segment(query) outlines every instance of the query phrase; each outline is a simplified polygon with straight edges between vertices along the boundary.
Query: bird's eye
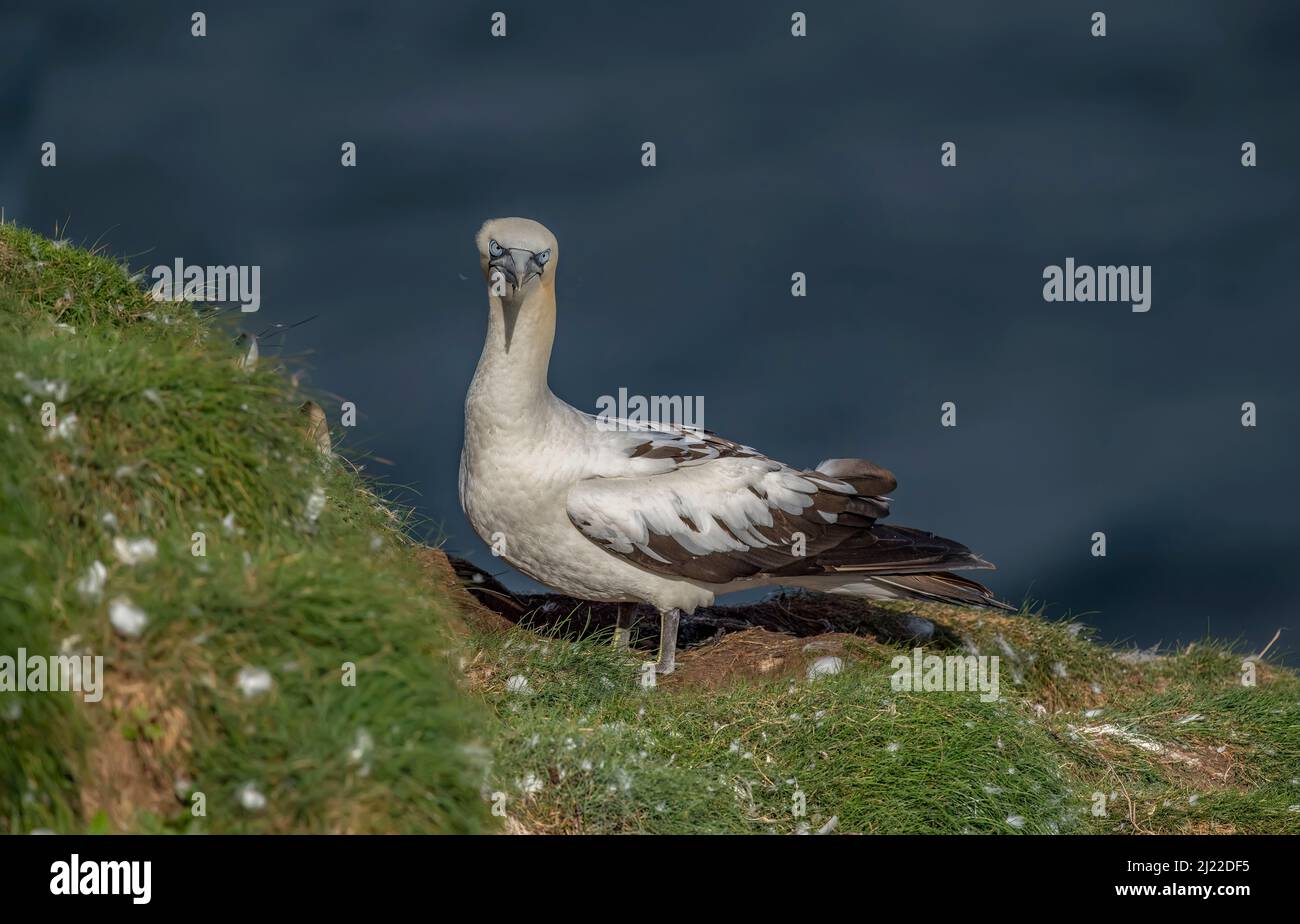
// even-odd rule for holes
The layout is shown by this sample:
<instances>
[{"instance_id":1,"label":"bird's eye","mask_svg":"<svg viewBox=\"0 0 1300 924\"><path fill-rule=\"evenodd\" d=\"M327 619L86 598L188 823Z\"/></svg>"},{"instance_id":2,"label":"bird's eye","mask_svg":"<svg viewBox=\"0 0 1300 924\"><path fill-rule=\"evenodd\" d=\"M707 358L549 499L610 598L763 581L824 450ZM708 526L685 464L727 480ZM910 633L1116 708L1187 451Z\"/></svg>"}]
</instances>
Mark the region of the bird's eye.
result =
<instances>
[{"instance_id":1,"label":"bird's eye","mask_svg":"<svg viewBox=\"0 0 1300 924\"><path fill-rule=\"evenodd\" d=\"M492 257L501 257L504 253L504 248L494 239L490 239L489 244L489 252Z\"/></svg>"},{"instance_id":2,"label":"bird's eye","mask_svg":"<svg viewBox=\"0 0 1300 924\"><path fill-rule=\"evenodd\" d=\"M535 260L539 266L544 266L549 261L551 254L550 248L535 255Z\"/></svg>"}]
</instances>

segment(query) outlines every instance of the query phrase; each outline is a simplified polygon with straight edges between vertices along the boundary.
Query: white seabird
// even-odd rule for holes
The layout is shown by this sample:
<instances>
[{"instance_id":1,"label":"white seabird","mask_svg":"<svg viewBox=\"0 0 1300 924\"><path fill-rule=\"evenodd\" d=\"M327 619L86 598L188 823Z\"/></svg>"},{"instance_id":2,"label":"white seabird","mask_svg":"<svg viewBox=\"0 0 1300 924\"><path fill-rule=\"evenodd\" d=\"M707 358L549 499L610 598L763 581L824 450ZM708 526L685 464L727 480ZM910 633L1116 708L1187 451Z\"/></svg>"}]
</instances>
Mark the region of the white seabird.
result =
<instances>
[{"instance_id":1,"label":"white seabird","mask_svg":"<svg viewBox=\"0 0 1300 924\"><path fill-rule=\"evenodd\" d=\"M882 599L914 598L1003 607L984 586L948 571L994 567L958 543L918 530L882 524L896 480L887 470L861 459L830 459L813 470L801 470L767 458L755 450L694 427L608 421L577 410L553 395L546 381L556 322L556 275L560 252L554 235L539 223L521 217L488 220L476 236L481 266L488 283L489 320L486 341L467 395L459 484L462 506L475 531L504 559L530 577L565 594L594 601L649 603L661 613L659 674L673 671L678 618L714 601L717 594L766 585L782 585ZM626 644L627 633L620 627L615 640Z\"/></svg>"}]
</instances>

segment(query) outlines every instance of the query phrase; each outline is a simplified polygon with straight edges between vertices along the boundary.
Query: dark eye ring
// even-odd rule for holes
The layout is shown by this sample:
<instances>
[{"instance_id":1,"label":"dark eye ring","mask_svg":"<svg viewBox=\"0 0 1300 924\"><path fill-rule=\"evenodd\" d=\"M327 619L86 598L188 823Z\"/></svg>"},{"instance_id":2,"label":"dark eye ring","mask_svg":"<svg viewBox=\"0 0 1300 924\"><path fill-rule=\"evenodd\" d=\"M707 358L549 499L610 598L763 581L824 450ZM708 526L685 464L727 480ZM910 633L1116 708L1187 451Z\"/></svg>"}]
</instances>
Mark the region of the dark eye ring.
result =
<instances>
[{"instance_id":1,"label":"dark eye ring","mask_svg":"<svg viewBox=\"0 0 1300 924\"><path fill-rule=\"evenodd\" d=\"M504 253L504 249L495 239L490 239L489 244L489 254L493 257L501 257Z\"/></svg>"},{"instance_id":2,"label":"dark eye ring","mask_svg":"<svg viewBox=\"0 0 1300 924\"><path fill-rule=\"evenodd\" d=\"M535 255L535 260L539 266L544 266L549 261L551 254L550 248Z\"/></svg>"}]
</instances>

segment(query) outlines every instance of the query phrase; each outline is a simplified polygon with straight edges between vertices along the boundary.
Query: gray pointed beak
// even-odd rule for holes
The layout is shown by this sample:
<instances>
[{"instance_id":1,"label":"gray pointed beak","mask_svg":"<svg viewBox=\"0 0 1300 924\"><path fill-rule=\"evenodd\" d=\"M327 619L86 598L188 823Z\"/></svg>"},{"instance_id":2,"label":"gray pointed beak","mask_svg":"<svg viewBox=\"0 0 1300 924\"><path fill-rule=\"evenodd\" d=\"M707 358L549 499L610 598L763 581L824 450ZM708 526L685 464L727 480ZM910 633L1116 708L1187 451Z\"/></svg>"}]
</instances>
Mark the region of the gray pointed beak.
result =
<instances>
[{"instance_id":1,"label":"gray pointed beak","mask_svg":"<svg viewBox=\"0 0 1300 924\"><path fill-rule=\"evenodd\" d=\"M499 257L494 257L489 260L489 278L499 275L514 289L518 289L518 276L515 266L512 251L506 251Z\"/></svg>"},{"instance_id":2,"label":"gray pointed beak","mask_svg":"<svg viewBox=\"0 0 1300 924\"><path fill-rule=\"evenodd\" d=\"M520 248L509 248L499 257L491 258L489 262L490 270L500 272L505 281L510 285L513 292L517 292L532 279L540 276L542 269L536 262L534 252Z\"/></svg>"}]
</instances>

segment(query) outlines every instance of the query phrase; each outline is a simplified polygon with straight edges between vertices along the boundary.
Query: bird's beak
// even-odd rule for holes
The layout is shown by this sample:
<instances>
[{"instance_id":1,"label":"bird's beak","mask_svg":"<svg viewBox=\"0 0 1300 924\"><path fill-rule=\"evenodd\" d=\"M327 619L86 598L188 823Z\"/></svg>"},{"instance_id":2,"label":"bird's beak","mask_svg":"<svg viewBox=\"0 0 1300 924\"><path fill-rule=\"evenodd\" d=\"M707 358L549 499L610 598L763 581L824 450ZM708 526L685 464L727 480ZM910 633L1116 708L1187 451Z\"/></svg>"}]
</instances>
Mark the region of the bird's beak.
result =
<instances>
[{"instance_id":1,"label":"bird's beak","mask_svg":"<svg viewBox=\"0 0 1300 924\"><path fill-rule=\"evenodd\" d=\"M519 248L509 248L499 257L489 258L489 276L498 271L506 282L510 285L512 292L516 293L531 280L540 276L543 268L536 262L534 252Z\"/></svg>"}]
</instances>

